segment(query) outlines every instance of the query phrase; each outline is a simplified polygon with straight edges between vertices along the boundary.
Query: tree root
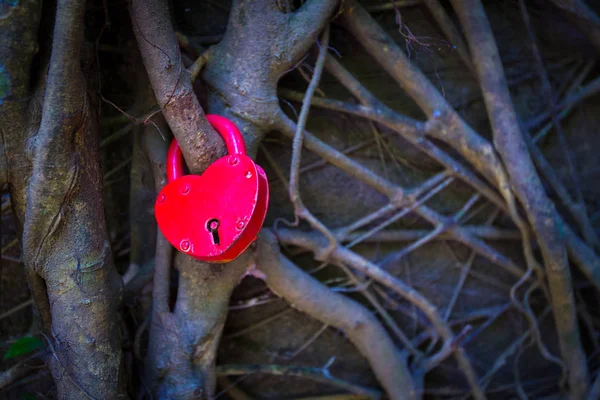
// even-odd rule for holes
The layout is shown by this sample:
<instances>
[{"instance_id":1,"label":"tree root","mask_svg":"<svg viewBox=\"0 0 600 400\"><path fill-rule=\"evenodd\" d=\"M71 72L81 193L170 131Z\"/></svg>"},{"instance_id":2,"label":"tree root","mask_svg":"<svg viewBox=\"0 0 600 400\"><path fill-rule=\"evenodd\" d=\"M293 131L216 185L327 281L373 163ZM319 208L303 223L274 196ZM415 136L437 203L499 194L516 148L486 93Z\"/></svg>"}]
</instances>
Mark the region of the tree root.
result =
<instances>
[{"instance_id":1,"label":"tree root","mask_svg":"<svg viewBox=\"0 0 600 400\"><path fill-rule=\"evenodd\" d=\"M338 245L331 254L332 262L348 266L361 272L413 304L426 315L436 331L444 340L446 345L450 345L454 348L456 358L472 389L474 397L483 399L485 396L478 383L476 375L461 345L456 341L452 332L440 316L436 307L432 304L417 291L408 286L404 282L353 252ZM290 245L295 245L313 252L318 260L320 254L326 247L322 240L313 234L281 229L278 233L278 237L281 242Z\"/></svg>"},{"instance_id":2,"label":"tree root","mask_svg":"<svg viewBox=\"0 0 600 400\"><path fill-rule=\"evenodd\" d=\"M259 241L256 259L257 267L266 274L265 280L270 289L298 309L327 324L342 330L369 362L379 381L392 399L408 398L413 399L420 398L420 384L413 381L405 361L382 326L368 310L346 297L333 292L318 281L306 274L280 253L278 243L270 232L264 230Z\"/></svg>"},{"instance_id":3,"label":"tree root","mask_svg":"<svg viewBox=\"0 0 600 400\"><path fill-rule=\"evenodd\" d=\"M526 213L539 242L544 260L549 284L553 309L559 335L561 352L569 370L569 385L574 397L579 399L587 390L587 365L580 339L570 273L566 252L555 216L556 212L553 205L546 195L540 179L531 160L517 120L505 79L494 37L481 4L479 0L453 1L455 8L464 27L474 58L490 120L494 134L494 141L509 174L513 189L524 206Z\"/></svg>"}]
</instances>

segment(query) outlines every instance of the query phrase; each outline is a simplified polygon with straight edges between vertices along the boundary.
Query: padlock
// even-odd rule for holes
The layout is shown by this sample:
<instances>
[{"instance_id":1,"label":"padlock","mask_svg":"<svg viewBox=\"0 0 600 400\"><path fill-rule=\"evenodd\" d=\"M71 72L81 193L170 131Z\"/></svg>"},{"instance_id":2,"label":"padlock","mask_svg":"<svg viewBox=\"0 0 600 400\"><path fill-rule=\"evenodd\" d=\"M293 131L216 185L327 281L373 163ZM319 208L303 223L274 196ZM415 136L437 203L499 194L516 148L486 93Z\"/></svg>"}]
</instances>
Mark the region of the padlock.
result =
<instances>
[{"instance_id":1,"label":"padlock","mask_svg":"<svg viewBox=\"0 0 600 400\"><path fill-rule=\"evenodd\" d=\"M269 200L269 190L267 178L263 169L247 156L243 137L235 125L226 118L216 115L206 115L207 119L224 140L229 154L217 160L206 169L202 175L183 175L183 160L181 151L176 140L172 140L167 157L167 184L160 192L155 203L155 214L159 229L168 241L177 249L199 260L216 263L227 262L233 260L243 253L256 238L265 219Z\"/></svg>"}]
</instances>

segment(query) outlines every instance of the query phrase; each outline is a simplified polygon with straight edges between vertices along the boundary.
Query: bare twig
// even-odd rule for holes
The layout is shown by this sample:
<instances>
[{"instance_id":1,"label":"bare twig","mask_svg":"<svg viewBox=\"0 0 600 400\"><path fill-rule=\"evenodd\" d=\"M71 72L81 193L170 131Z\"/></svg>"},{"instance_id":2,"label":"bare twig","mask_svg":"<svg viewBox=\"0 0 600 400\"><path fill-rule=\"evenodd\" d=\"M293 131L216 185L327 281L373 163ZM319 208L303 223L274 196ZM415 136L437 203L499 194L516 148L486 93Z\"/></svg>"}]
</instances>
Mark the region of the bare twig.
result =
<instances>
[{"instance_id":1,"label":"bare twig","mask_svg":"<svg viewBox=\"0 0 600 400\"><path fill-rule=\"evenodd\" d=\"M467 46L453 22L448 15L439 0L423 0L423 1L444 33L447 38L457 51L462 60L470 71L475 75L474 67L469 54Z\"/></svg>"},{"instance_id":2,"label":"bare twig","mask_svg":"<svg viewBox=\"0 0 600 400\"><path fill-rule=\"evenodd\" d=\"M329 325L325 324L323 324L316 332L299 347L295 350L289 354L286 354L285 358L290 360L294 358L307 348L322 334L329 328Z\"/></svg>"},{"instance_id":3,"label":"bare twig","mask_svg":"<svg viewBox=\"0 0 600 400\"><path fill-rule=\"evenodd\" d=\"M394 318L390 315L372 291L372 288L369 287L370 281L368 282L360 278L348 268L343 265L339 265L349 278L351 282L362 294L373 307L396 337L406 348L411 354L415 356L417 361L422 358L422 354L412 343L398 325Z\"/></svg>"},{"instance_id":4,"label":"bare twig","mask_svg":"<svg viewBox=\"0 0 600 400\"><path fill-rule=\"evenodd\" d=\"M193 64L189 67L188 66L188 71L190 78L192 82L196 79L201 71L202 67L205 65L208 60L210 56L210 50L206 50L198 57L196 59Z\"/></svg>"},{"instance_id":5,"label":"bare twig","mask_svg":"<svg viewBox=\"0 0 600 400\"><path fill-rule=\"evenodd\" d=\"M507 86L496 43L480 0L455 1L453 5L457 12L467 35L493 129L496 147L503 159L516 195L525 206L527 216L538 239L545 263L552 299L553 309L559 335L562 355L568 366L570 387L574 396L579 399L586 392L587 378L587 366L580 340L568 261L556 218L554 206L548 198L531 160L521 132Z\"/></svg>"},{"instance_id":6,"label":"bare twig","mask_svg":"<svg viewBox=\"0 0 600 400\"><path fill-rule=\"evenodd\" d=\"M86 3L82 1L59 0L57 5L52 42L52 47L43 100L41 120L33 148L29 182L11 182L15 187L26 188L26 211L23 220L23 255L32 296L41 312L46 331L55 330L48 343L52 347L59 339L70 346L57 346L49 365L55 379L59 397L81 397L84 393L93 398L119 398L123 393L119 371L122 356L117 319L108 316L118 312L122 283L112 261L104 215L100 182L102 177L98 160L98 143L95 114L91 108L87 85L81 69L84 37ZM24 201L25 197L13 196L12 201ZM19 140L26 142L31 136L24 135ZM78 361L72 362L75 353ZM69 379L61 379L66 374Z\"/></svg>"},{"instance_id":7,"label":"bare twig","mask_svg":"<svg viewBox=\"0 0 600 400\"><path fill-rule=\"evenodd\" d=\"M492 366L481 379L481 383L485 388L489 385L493 377L501 368L507 364L507 361L511 355L515 353L531 336L531 331L528 330L515 340L497 357ZM551 307L548 307L540 314L539 319L541 320L545 318L551 311Z\"/></svg>"},{"instance_id":8,"label":"bare twig","mask_svg":"<svg viewBox=\"0 0 600 400\"><path fill-rule=\"evenodd\" d=\"M390 229L367 236L362 240L365 242L397 242L418 240L428 234L430 230L418 229ZM515 241L520 241L521 237L519 232L515 230L498 228L492 227L463 225L462 229L474 236L488 240L497 240L502 241L506 240ZM365 231L357 231L347 235L342 242L349 242L365 235ZM452 239L452 234L446 232L440 234L439 239Z\"/></svg>"},{"instance_id":9,"label":"bare twig","mask_svg":"<svg viewBox=\"0 0 600 400\"><path fill-rule=\"evenodd\" d=\"M575 86L569 91L567 97L560 102L557 107L556 117L560 122L569 115L573 109L586 99L593 96L597 95L600 90L600 77L598 77L581 87ZM538 142L548 135L554 126L552 120L545 125L534 135L533 140L536 144ZM544 113L542 122L549 117L548 113ZM590 69L596 64L593 62L588 65ZM580 77L586 77L583 73ZM587 69L583 72L589 72Z\"/></svg>"},{"instance_id":10,"label":"bare twig","mask_svg":"<svg viewBox=\"0 0 600 400\"><path fill-rule=\"evenodd\" d=\"M134 127L135 127L135 123L130 123L125 126L114 133L108 137L102 140L100 144L100 148L106 147L108 145L114 142L119 140L129 134Z\"/></svg>"},{"instance_id":11,"label":"bare twig","mask_svg":"<svg viewBox=\"0 0 600 400\"><path fill-rule=\"evenodd\" d=\"M331 384L349 391L356 394L367 395L373 399L377 399L381 398L381 394L375 390L356 385L340 379L332 377L327 370L320 368L299 367L279 365L221 365L216 368L217 374L221 376L229 376L255 374L266 374L290 376L302 377L321 382Z\"/></svg>"},{"instance_id":12,"label":"bare twig","mask_svg":"<svg viewBox=\"0 0 600 400\"><path fill-rule=\"evenodd\" d=\"M297 224L300 218L307 220L313 228L318 230L328 238L330 243L328 247L333 248L337 242L335 238L329 231L304 205L300 196L299 181L300 176L299 172L301 160L302 145L304 134L304 129L310 108L311 100L318 85L325 62L329 41L329 26L327 26L324 31L320 45L320 51L311 81L305 95L302 105L301 111L293 140L292 151L292 157L290 169L289 191L290 199L294 207L294 211L296 219L295 224Z\"/></svg>"},{"instance_id":13,"label":"bare twig","mask_svg":"<svg viewBox=\"0 0 600 400\"><path fill-rule=\"evenodd\" d=\"M454 256L457 262L462 264L462 269L461 274L456 286L452 297L445 311L444 316L444 320L448 321L451 314L462 289L471 270L472 265L475 259L476 252L472 251L468 258L466 262L461 263L457 258L454 252L450 246L448 247ZM485 225L490 225L497 216L498 211L496 211L490 215L490 216L487 220Z\"/></svg>"},{"instance_id":14,"label":"bare twig","mask_svg":"<svg viewBox=\"0 0 600 400\"><path fill-rule=\"evenodd\" d=\"M596 248L600 248L600 241L596 233L591 224L573 162L571 154L568 147L562 127L555 112L557 106L555 101L555 97L545 68L537 41L524 0L519 0L520 9L528 32L532 50L536 64L537 72L541 81L543 91L551 117L551 121L555 128L574 190L574 202L570 195L568 195L553 172L552 167L547 163L534 142L530 140L528 134L524 133L526 141L534 159L538 165L542 173L551 184L563 202L569 209L579 226L587 242Z\"/></svg>"},{"instance_id":15,"label":"bare twig","mask_svg":"<svg viewBox=\"0 0 600 400\"><path fill-rule=\"evenodd\" d=\"M276 313L253 324L246 328L240 329L240 330L224 336L223 339L227 340L242 336L246 334L262 327L290 313L294 310L291 308L287 308L283 310Z\"/></svg>"},{"instance_id":16,"label":"bare twig","mask_svg":"<svg viewBox=\"0 0 600 400\"><path fill-rule=\"evenodd\" d=\"M0 320L1 320L17 312L34 304L34 303L33 299L30 299L26 301L1 314L0 315Z\"/></svg>"},{"instance_id":17,"label":"bare twig","mask_svg":"<svg viewBox=\"0 0 600 400\"><path fill-rule=\"evenodd\" d=\"M12 384L34 372L40 368L40 363L34 363L44 357L48 353L45 351L40 351L35 354L30 356L11 367L5 371L0 372L0 391L4 391Z\"/></svg>"},{"instance_id":18,"label":"bare twig","mask_svg":"<svg viewBox=\"0 0 600 400\"><path fill-rule=\"evenodd\" d=\"M405 196L406 190L390 182L334 149L308 132L305 132L304 142L306 147L342 170L347 172L353 176L389 197L393 201L397 202L401 205L411 206L414 200ZM452 234L454 239L471 247L479 254L502 267L519 278L523 275L523 271L514 262L492 248L482 241L476 238L458 226L451 224L447 228L447 232ZM415 208L416 213L435 226L446 224L445 219L433 210L425 205L420 205ZM285 136L294 137L295 125L282 113L279 120L279 129Z\"/></svg>"},{"instance_id":19,"label":"bare twig","mask_svg":"<svg viewBox=\"0 0 600 400\"><path fill-rule=\"evenodd\" d=\"M152 311L155 315L165 313L169 311L169 298L170 276L172 257L173 251L171 246L158 229L156 230L156 242L155 263L153 275ZM159 193L166 184L166 165L167 143L165 143L157 132L147 128L142 138L142 145L150 163L152 169L154 184L155 193ZM164 120L157 122L164 125Z\"/></svg>"}]
</instances>

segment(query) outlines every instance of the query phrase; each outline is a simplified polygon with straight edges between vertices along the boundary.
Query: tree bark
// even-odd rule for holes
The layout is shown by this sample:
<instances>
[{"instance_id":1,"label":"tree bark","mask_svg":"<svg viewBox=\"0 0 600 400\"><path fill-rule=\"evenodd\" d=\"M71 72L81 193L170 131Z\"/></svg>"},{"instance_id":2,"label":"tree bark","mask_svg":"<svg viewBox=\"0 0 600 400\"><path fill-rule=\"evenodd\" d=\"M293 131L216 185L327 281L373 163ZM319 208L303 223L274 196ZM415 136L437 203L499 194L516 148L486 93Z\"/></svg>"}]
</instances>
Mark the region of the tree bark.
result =
<instances>
[{"instance_id":1,"label":"tree bark","mask_svg":"<svg viewBox=\"0 0 600 400\"><path fill-rule=\"evenodd\" d=\"M37 81L31 80L32 60L38 45L36 38L41 8L40 2L24 1L16 4L0 22L3 37L0 54L11 77L11 95L0 102L0 124L12 123L2 127L7 180L10 184L11 200L15 214L22 230L23 256L31 292L41 315L50 353L47 361L56 382L59 398L120 398L126 395L119 375L122 355L117 314L120 301L122 283L114 267L105 224L101 188L101 174L98 156L98 140L97 119L80 65L81 49L83 45L85 1L58 1L50 61L41 53L42 75Z\"/></svg>"}]
</instances>

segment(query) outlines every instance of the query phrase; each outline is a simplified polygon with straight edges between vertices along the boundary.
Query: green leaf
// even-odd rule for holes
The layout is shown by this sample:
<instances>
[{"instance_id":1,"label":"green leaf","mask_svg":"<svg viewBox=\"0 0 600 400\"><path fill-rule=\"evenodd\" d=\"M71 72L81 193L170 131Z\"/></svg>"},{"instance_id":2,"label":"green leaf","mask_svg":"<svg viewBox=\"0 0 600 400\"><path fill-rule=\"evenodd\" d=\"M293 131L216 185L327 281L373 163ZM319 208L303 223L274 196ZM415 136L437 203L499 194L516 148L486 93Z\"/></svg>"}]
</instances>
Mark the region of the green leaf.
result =
<instances>
[{"instance_id":1,"label":"green leaf","mask_svg":"<svg viewBox=\"0 0 600 400\"><path fill-rule=\"evenodd\" d=\"M43 342L39 338L33 337L24 337L19 339L14 343L12 345L4 356L2 360L7 360L13 358L26 354L33 352L35 350L39 349L43 346Z\"/></svg>"},{"instance_id":2,"label":"green leaf","mask_svg":"<svg viewBox=\"0 0 600 400\"><path fill-rule=\"evenodd\" d=\"M23 400L36 400L35 394L34 396L32 393L24 393L23 398Z\"/></svg>"}]
</instances>

